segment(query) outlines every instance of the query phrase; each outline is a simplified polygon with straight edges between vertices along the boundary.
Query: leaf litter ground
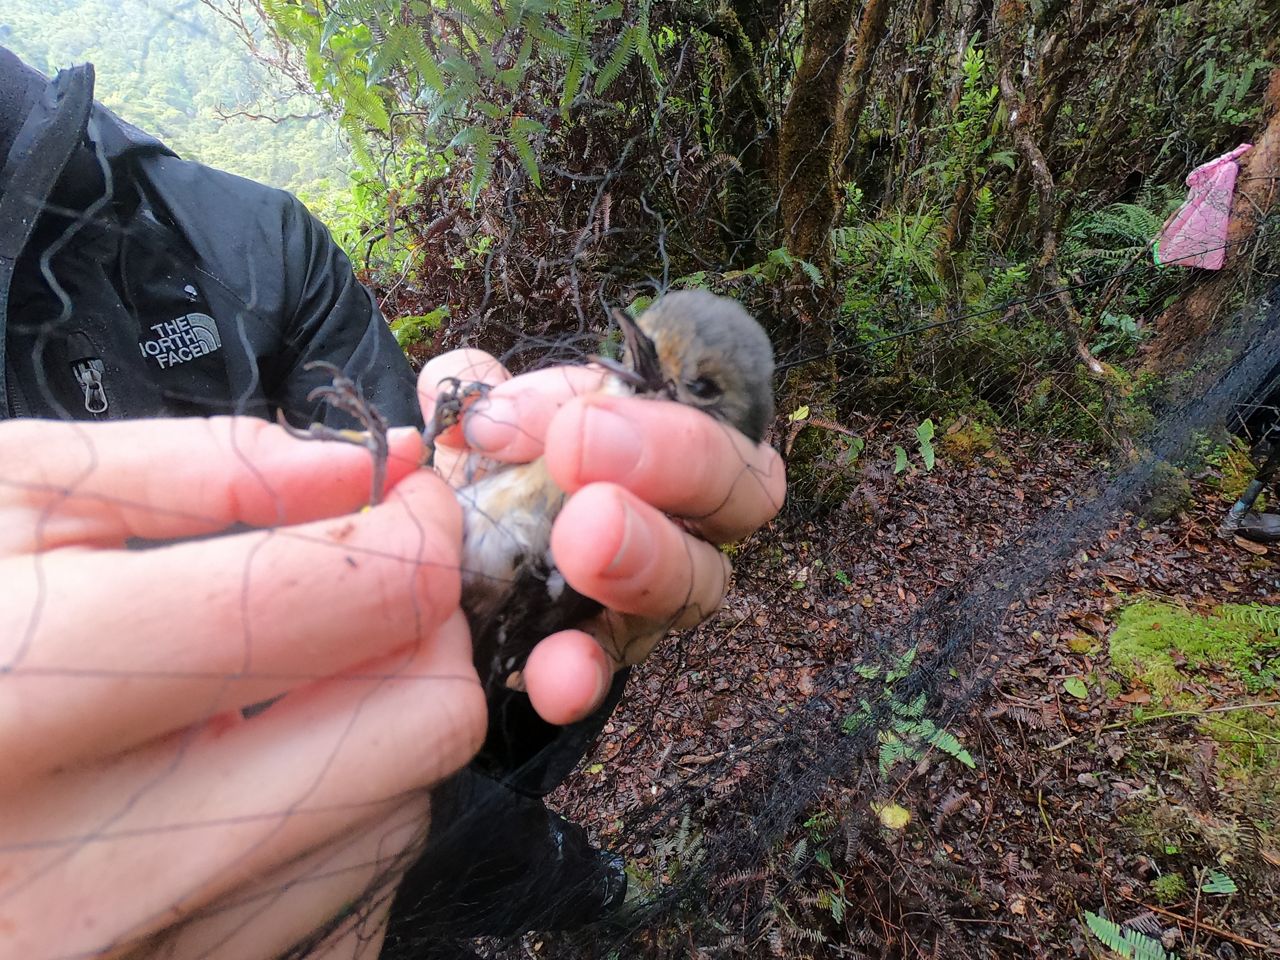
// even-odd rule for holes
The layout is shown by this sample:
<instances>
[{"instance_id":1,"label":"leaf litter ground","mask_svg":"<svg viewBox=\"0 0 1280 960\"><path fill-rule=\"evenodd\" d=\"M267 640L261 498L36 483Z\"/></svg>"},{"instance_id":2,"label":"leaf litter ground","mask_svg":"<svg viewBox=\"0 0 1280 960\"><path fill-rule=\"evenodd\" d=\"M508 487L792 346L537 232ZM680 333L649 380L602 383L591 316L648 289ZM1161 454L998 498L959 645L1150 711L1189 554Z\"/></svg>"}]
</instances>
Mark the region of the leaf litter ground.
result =
<instances>
[{"instance_id":1,"label":"leaf litter ground","mask_svg":"<svg viewBox=\"0 0 1280 960\"><path fill-rule=\"evenodd\" d=\"M1086 910L1129 924L1184 957L1280 956L1280 839L1271 766L1280 761L1278 690L1250 690L1229 670L1193 670L1171 704L1110 664L1107 641L1119 612L1137 600L1156 598L1202 610L1217 604L1274 604L1280 597L1280 571L1273 560L1216 538L1215 527L1227 505L1209 478L1201 477L1187 511L1159 525L1126 513L1090 550L1084 550L1003 630L1002 642L973 650L968 660L994 669L992 685L958 715L934 717L977 759L974 770L927 748L883 771L874 756L838 777L759 868L712 879L724 914L708 918L723 934L722 955L805 957L1053 957L1106 955L1082 924ZM740 786L772 777L767 753L830 664L875 662L894 645L895 631L935 590L957 584L1040 515L1069 510L1098 467L1082 444L1029 445L1010 433L994 448L967 458L942 455L934 471L893 475L890 429L863 452L858 482L842 505L820 520L786 517L739 549L734 591L721 611L698 630L669 644L636 673L595 754L553 798L561 810L627 858L636 891L650 897L672 888L698 859L696 832L728 814L717 802ZM1202 723L1205 708L1226 720L1240 703L1258 703L1263 724L1244 731L1255 765L1229 762L1239 746ZM658 927L644 940L652 956L688 955L680 929ZM653 808L676 811L661 834L627 835L627 822ZM906 828L890 830L872 812L889 804L912 814ZM1212 868L1238 881L1234 895L1203 892ZM855 711L857 692L837 690L833 698ZM556 956L554 939L538 939L537 950ZM1151 720L1151 715L1189 707L1180 716ZM830 730L812 731L817 748Z\"/></svg>"}]
</instances>

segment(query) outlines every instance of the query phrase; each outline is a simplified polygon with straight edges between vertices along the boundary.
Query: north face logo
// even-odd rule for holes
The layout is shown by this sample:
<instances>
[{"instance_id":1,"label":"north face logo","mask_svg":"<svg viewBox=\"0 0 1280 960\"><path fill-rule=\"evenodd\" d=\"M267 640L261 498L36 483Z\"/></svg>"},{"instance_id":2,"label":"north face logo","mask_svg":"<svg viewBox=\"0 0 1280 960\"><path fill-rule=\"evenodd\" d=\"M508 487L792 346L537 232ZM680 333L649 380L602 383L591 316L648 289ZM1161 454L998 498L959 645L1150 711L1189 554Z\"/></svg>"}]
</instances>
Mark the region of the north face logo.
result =
<instances>
[{"instance_id":1,"label":"north face logo","mask_svg":"<svg viewBox=\"0 0 1280 960\"><path fill-rule=\"evenodd\" d=\"M191 313L171 321L153 325L149 328L155 333L155 338L139 342L139 346L143 356L154 359L162 370L202 357L221 348L221 340L214 318L202 313Z\"/></svg>"}]
</instances>

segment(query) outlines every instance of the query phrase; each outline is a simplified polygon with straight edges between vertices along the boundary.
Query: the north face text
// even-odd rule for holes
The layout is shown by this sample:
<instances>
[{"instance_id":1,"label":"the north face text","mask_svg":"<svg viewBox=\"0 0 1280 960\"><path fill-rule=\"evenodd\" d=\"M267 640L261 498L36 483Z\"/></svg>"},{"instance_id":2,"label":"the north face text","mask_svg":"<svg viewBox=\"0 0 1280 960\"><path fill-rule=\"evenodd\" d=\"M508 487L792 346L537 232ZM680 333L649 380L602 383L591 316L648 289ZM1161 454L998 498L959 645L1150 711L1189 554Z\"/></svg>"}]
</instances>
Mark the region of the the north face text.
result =
<instances>
[{"instance_id":1,"label":"the north face text","mask_svg":"<svg viewBox=\"0 0 1280 960\"><path fill-rule=\"evenodd\" d=\"M199 358L220 349L222 341L213 317L200 313L192 313L171 321L153 325L149 328L155 335L152 339L141 341L139 346L143 356L155 360L160 368L165 369Z\"/></svg>"}]
</instances>

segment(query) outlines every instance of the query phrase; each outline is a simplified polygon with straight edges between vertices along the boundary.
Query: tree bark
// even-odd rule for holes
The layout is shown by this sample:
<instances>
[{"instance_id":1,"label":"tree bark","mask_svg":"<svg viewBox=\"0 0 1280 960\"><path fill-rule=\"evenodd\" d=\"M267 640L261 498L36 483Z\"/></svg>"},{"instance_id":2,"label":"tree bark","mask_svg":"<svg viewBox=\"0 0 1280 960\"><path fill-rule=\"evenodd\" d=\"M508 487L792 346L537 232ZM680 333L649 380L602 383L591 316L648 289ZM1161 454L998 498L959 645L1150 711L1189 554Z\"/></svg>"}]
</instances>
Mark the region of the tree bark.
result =
<instances>
[{"instance_id":1,"label":"tree bark","mask_svg":"<svg viewBox=\"0 0 1280 960\"><path fill-rule=\"evenodd\" d=\"M804 22L801 59L783 117L779 149L779 183L781 227L785 244L792 255L825 267L830 257L829 238L837 206L833 167L841 79L845 61L845 49L853 14L853 3L840 0L810 0Z\"/></svg>"},{"instance_id":2,"label":"tree bark","mask_svg":"<svg viewBox=\"0 0 1280 960\"><path fill-rule=\"evenodd\" d=\"M734 9L725 6L701 22L704 31L719 40L727 52L727 73L720 80L719 132L725 152L732 156L735 165L726 174L722 236L729 265L741 268L759 260L761 240L769 236L773 198L766 166L769 145L767 105L759 81L759 48L764 38L760 15L760 2L738 3L742 13L750 14L750 30Z\"/></svg>"},{"instance_id":3,"label":"tree bark","mask_svg":"<svg viewBox=\"0 0 1280 960\"><path fill-rule=\"evenodd\" d=\"M1013 85L1007 62L1000 70L999 88L1009 114L1009 124L1016 148L1029 170L1029 177L1036 189L1038 197L1037 219L1040 253L1036 266L1045 286L1049 288L1063 313L1059 324L1077 356L1092 376L1109 384L1112 380L1112 370L1092 354L1084 338L1084 322L1059 274L1056 262L1058 247L1056 227L1058 211L1053 177L1034 133L1036 118L1035 111L1025 102Z\"/></svg>"},{"instance_id":4,"label":"tree bark","mask_svg":"<svg viewBox=\"0 0 1280 960\"><path fill-rule=\"evenodd\" d=\"M889 0L867 0L852 44L853 56L847 63L841 83L841 97L838 109L835 144L839 155L835 167L842 179L850 179L857 164L857 128L868 98L869 82L877 51L885 36L890 6Z\"/></svg>"},{"instance_id":5,"label":"tree bark","mask_svg":"<svg viewBox=\"0 0 1280 960\"><path fill-rule=\"evenodd\" d=\"M1147 369L1167 373L1186 368L1194 357L1194 352L1215 323L1238 304L1239 294L1250 295L1250 281L1256 278L1255 260L1258 249L1254 241L1259 227L1269 215L1280 207L1280 68L1275 68L1270 75L1264 99L1262 126L1252 149L1242 157L1228 228L1226 257L1223 268L1165 311L1155 322L1155 336L1149 345L1144 364Z\"/></svg>"}]
</instances>

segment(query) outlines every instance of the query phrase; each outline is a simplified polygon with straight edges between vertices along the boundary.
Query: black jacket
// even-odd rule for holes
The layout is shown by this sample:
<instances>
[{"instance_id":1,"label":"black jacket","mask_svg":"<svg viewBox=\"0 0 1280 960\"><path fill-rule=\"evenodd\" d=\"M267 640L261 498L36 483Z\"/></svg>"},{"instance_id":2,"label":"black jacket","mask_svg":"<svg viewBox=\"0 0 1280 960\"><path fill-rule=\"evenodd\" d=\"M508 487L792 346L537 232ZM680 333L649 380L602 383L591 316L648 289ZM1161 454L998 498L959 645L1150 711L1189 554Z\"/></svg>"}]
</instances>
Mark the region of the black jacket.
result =
<instances>
[{"instance_id":1,"label":"black jacket","mask_svg":"<svg viewBox=\"0 0 1280 960\"><path fill-rule=\"evenodd\" d=\"M421 424L413 373L367 290L357 282L347 257L303 205L289 194L176 157L168 148L93 102L93 67L69 69L0 116L10 144L0 178L0 415L98 419L238 413L270 418L282 410L294 424L318 421L349 427L346 417L306 398L311 389L331 379L321 371L302 369L311 360L329 361L358 381L364 394L395 424ZM23 90L6 72L29 69L0 49L0 85Z\"/></svg>"},{"instance_id":2,"label":"black jacket","mask_svg":"<svg viewBox=\"0 0 1280 960\"><path fill-rule=\"evenodd\" d=\"M353 425L341 413L306 396L332 378L303 366L325 360L345 371L391 423L422 425L413 372L347 258L318 221L292 195L176 157L168 148L93 102L93 67L65 70L48 82L0 47L0 417L103 419L236 413L271 418L280 410L295 424ZM604 708L585 722L558 729L543 723L526 704L520 738L495 740L487 777L465 771L437 792L432 846L400 887L387 954L418 950L422 934L464 936L580 924L617 897L616 882L578 828L553 815L537 800L567 776L594 739L622 691L620 675Z\"/></svg>"}]
</instances>

